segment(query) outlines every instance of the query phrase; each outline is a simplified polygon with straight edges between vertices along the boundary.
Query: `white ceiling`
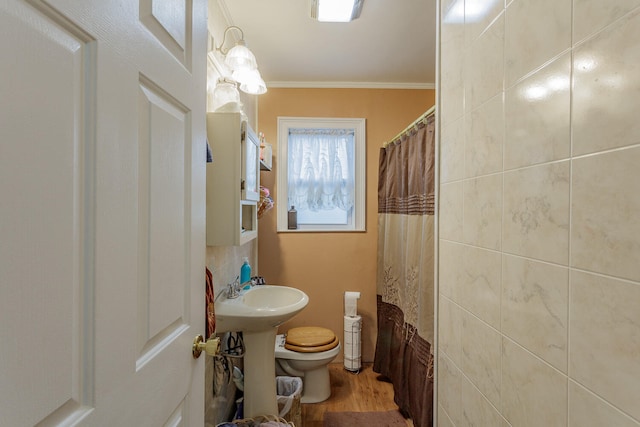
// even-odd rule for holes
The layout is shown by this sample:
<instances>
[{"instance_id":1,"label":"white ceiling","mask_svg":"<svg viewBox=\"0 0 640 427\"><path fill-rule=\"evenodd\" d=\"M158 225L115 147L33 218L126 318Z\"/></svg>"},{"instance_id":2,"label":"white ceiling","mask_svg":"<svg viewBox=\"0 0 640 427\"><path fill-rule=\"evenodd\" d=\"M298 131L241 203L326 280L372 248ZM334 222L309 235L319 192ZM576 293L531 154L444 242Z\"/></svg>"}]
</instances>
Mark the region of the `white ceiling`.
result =
<instances>
[{"instance_id":1,"label":"white ceiling","mask_svg":"<svg viewBox=\"0 0 640 427\"><path fill-rule=\"evenodd\" d=\"M435 81L435 47L436 7L435 0L365 0L360 17L350 23L323 23L310 18L311 0L218 0L221 10L230 24L238 26L243 30L246 43L255 55L262 75L269 87L412 87L433 88Z\"/></svg>"}]
</instances>

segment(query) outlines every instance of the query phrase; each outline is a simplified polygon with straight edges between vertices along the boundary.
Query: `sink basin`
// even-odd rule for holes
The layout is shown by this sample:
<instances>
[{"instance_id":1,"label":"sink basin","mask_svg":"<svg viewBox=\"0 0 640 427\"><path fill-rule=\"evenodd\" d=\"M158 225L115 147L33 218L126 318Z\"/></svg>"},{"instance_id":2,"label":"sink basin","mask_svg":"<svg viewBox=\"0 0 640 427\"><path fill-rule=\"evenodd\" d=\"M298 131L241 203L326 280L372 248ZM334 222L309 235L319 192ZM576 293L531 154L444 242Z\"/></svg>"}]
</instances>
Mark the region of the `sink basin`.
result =
<instances>
[{"instance_id":1,"label":"sink basin","mask_svg":"<svg viewBox=\"0 0 640 427\"><path fill-rule=\"evenodd\" d=\"M276 327L294 316L308 304L308 296L301 290L285 286L260 285L242 292L238 298L228 299L223 296L215 304L216 332L246 331L255 332L268 330Z\"/></svg>"},{"instance_id":2,"label":"sink basin","mask_svg":"<svg viewBox=\"0 0 640 427\"><path fill-rule=\"evenodd\" d=\"M238 298L229 299L224 295L215 303L216 333L242 331L245 349L244 362L244 416L248 418L265 414L278 415L278 408L276 398L275 363L275 339L278 326L305 308L309 300L307 295L301 290L285 286L259 285L242 292Z\"/></svg>"}]
</instances>

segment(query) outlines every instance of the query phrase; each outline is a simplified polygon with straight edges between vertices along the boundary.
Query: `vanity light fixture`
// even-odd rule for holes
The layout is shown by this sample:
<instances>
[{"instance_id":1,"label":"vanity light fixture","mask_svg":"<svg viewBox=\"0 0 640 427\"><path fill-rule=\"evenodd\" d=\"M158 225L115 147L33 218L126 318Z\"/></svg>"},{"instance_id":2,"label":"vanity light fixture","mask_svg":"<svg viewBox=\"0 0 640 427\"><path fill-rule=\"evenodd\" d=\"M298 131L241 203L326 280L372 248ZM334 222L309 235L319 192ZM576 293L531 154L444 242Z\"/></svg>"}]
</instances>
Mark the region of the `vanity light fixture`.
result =
<instances>
[{"instance_id":1,"label":"vanity light fixture","mask_svg":"<svg viewBox=\"0 0 640 427\"><path fill-rule=\"evenodd\" d=\"M311 17L322 22L349 22L359 17L363 4L364 0L312 0Z\"/></svg>"},{"instance_id":2,"label":"vanity light fixture","mask_svg":"<svg viewBox=\"0 0 640 427\"><path fill-rule=\"evenodd\" d=\"M240 96L237 87L237 82L232 79L222 77L218 78L216 86L213 92L213 111L240 111L241 107Z\"/></svg>"},{"instance_id":3,"label":"vanity light fixture","mask_svg":"<svg viewBox=\"0 0 640 427\"><path fill-rule=\"evenodd\" d=\"M215 49L222 53L225 57L224 64L231 70L233 79L240 83L240 90L250 94L261 94L266 92L266 85L260 75L255 57L251 50L246 46L243 30L236 26L229 26L224 30L222 43ZM240 32L240 38L232 48L226 50L224 47L227 35L230 30L236 30Z\"/></svg>"},{"instance_id":4,"label":"vanity light fixture","mask_svg":"<svg viewBox=\"0 0 640 427\"><path fill-rule=\"evenodd\" d=\"M235 72L232 74L232 78L240 83L240 88L243 92L258 95L266 93L267 89L265 83L257 69L245 71L239 72Z\"/></svg>"}]
</instances>

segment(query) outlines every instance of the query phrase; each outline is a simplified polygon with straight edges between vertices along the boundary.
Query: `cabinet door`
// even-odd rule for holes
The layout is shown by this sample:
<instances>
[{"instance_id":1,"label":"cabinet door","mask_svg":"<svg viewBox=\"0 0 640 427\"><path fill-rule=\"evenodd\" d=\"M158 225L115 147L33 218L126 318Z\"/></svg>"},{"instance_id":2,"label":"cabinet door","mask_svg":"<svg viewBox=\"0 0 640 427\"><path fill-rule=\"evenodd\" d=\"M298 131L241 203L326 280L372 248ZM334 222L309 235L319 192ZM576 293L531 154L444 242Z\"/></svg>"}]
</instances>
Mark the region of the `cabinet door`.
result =
<instances>
[{"instance_id":1,"label":"cabinet door","mask_svg":"<svg viewBox=\"0 0 640 427\"><path fill-rule=\"evenodd\" d=\"M259 140L255 134L248 125L244 133L245 137L242 142L242 199L250 201L259 201L259 151Z\"/></svg>"},{"instance_id":2,"label":"cabinet door","mask_svg":"<svg viewBox=\"0 0 640 427\"><path fill-rule=\"evenodd\" d=\"M257 237L257 203L259 199L258 148L258 139L250 129L240 113L222 112L207 113L207 125L208 137L215 161L207 166L207 231L207 246L239 246Z\"/></svg>"}]
</instances>

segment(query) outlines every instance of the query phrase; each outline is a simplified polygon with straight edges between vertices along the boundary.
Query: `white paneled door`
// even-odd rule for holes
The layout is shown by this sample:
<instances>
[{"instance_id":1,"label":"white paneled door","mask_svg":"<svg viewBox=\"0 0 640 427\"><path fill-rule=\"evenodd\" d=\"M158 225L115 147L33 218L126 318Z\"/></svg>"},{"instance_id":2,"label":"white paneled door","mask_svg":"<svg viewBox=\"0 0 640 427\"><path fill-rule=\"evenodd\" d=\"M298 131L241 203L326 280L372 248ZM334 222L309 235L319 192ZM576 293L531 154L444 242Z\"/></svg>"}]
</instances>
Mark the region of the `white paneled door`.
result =
<instances>
[{"instance_id":1,"label":"white paneled door","mask_svg":"<svg viewBox=\"0 0 640 427\"><path fill-rule=\"evenodd\" d=\"M69 425L92 426L203 426L204 357L194 361L190 352L194 337L204 331L205 197L206 0L0 0L0 426Z\"/></svg>"}]
</instances>

